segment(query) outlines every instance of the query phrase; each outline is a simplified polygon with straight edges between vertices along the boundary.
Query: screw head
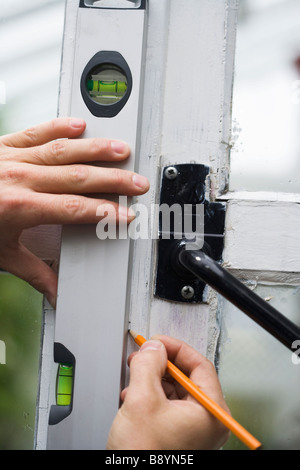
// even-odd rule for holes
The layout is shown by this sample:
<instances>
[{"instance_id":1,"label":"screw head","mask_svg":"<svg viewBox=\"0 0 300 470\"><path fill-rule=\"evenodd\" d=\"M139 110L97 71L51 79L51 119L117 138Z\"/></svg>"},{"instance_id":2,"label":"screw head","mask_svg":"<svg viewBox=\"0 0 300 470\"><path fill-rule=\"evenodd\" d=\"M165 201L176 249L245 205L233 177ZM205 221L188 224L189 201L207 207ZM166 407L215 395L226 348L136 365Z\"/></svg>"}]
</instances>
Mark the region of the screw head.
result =
<instances>
[{"instance_id":1,"label":"screw head","mask_svg":"<svg viewBox=\"0 0 300 470\"><path fill-rule=\"evenodd\" d=\"M170 180L175 180L178 175L178 171L175 167L171 166L167 168L166 167L165 173L165 177Z\"/></svg>"},{"instance_id":2,"label":"screw head","mask_svg":"<svg viewBox=\"0 0 300 470\"><path fill-rule=\"evenodd\" d=\"M188 285L186 286L184 286L181 290L181 294L184 299L188 300L192 298L193 298L195 292L194 291L193 287L192 287Z\"/></svg>"}]
</instances>

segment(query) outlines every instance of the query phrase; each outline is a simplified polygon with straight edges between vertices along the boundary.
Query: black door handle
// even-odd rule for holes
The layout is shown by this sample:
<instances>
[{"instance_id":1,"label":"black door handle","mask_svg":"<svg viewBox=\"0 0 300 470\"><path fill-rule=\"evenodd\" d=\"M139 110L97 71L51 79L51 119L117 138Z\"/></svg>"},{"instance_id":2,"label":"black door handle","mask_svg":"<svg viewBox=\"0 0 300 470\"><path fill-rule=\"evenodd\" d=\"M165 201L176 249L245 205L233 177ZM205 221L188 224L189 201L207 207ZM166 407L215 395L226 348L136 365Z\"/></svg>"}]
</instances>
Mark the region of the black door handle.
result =
<instances>
[{"instance_id":1,"label":"black door handle","mask_svg":"<svg viewBox=\"0 0 300 470\"><path fill-rule=\"evenodd\" d=\"M185 269L209 285L242 311L276 338L289 349L293 350L292 345L295 340L300 340L300 328L288 319L237 279L220 265L201 250L189 250L182 246L177 252L179 264Z\"/></svg>"}]
</instances>

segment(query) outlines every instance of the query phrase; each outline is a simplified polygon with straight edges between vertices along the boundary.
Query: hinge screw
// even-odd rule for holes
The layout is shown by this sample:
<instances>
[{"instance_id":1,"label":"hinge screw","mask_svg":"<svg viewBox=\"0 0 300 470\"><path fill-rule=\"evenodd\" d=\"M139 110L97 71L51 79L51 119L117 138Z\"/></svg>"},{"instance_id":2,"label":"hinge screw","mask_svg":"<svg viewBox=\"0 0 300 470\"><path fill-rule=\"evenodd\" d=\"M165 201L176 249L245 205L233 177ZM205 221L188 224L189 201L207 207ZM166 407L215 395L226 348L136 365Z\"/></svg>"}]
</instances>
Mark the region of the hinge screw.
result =
<instances>
[{"instance_id":1,"label":"hinge screw","mask_svg":"<svg viewBox=\"0 0 300 470\"><path fill-rule=\"evenodd\" d=\"M175 180L178 175L178 171L175 167L171 166L167 168L166 167L165 173L165 177L170 180Z\"/></svg>"},{"instance_id":2,"label":"hinge screw","mask_svg":"<svg viewBox=\"0 0 300 470\"><path fill-rule=\"evenodd\" d=\"M194 291L193 287L186 285L188 286L184 286L181 290L181 294L183 298L187 300L191 299L194 295L195 292Z\"/></svg>"}]
</instances>

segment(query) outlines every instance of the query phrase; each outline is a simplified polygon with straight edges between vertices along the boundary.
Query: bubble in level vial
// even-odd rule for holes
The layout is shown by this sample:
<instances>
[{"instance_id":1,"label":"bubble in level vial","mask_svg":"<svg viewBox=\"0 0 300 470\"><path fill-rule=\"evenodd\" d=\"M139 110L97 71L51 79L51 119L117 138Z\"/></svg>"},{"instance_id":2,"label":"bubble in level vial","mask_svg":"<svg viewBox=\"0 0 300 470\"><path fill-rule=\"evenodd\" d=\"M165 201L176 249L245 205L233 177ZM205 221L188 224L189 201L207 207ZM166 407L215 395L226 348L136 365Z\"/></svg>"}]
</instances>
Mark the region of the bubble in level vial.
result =
<instances>
[{"instance_id":1,"label":"bubble in level vial","mask_svg":"<svg viewBox=\"0 0 300 470\"><path fill-rule=\"evenodd\" d=\"M123 81L110 81L92 80L88 80L87 85L87 89L91 92L99 95L100 96L114 96L118 97L124 95L127 89L127 83Z\"/></svg>"},{"instance_id":2,"label":"bubble in level vial","mask_svg":"<svg viewBox=\"0 0 300 470\"><path fill-rule=\"evenodd\" d=\"M69 364L59 364L58 370L57 381L57 394L56 398L57 402L57 405L62 406L66 406L70 405L72 401L73 385L73 366Z\"/></svg>"}]
</instances>

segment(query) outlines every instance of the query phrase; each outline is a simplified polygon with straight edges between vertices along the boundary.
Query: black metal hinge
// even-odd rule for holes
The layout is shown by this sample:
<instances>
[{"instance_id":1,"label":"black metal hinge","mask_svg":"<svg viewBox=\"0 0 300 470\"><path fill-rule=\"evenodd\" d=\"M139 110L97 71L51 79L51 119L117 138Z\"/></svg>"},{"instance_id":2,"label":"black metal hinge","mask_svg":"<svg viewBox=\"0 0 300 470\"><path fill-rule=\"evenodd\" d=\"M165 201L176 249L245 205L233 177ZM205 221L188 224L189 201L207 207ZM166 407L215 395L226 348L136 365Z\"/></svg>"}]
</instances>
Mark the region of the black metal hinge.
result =
<instances>
[{"instance_id":1,"label":"black metal hinge","mask_svg":"<svg viewBox=\"0 0 300 470\"><path fill-rule=\"evenodd\" d=\"M155 295L163 299L180 302L197 303L205 301L205 283L181 267L177 261L176 253L182 244L195 244L197 248L201 249L216 261L221 261L224 244L225 203L213 202L209 201L209 167L201 164L182 164L162 168L159 213L159 228L158 257L155 288Z\"/></svg>"}]
</instances>

